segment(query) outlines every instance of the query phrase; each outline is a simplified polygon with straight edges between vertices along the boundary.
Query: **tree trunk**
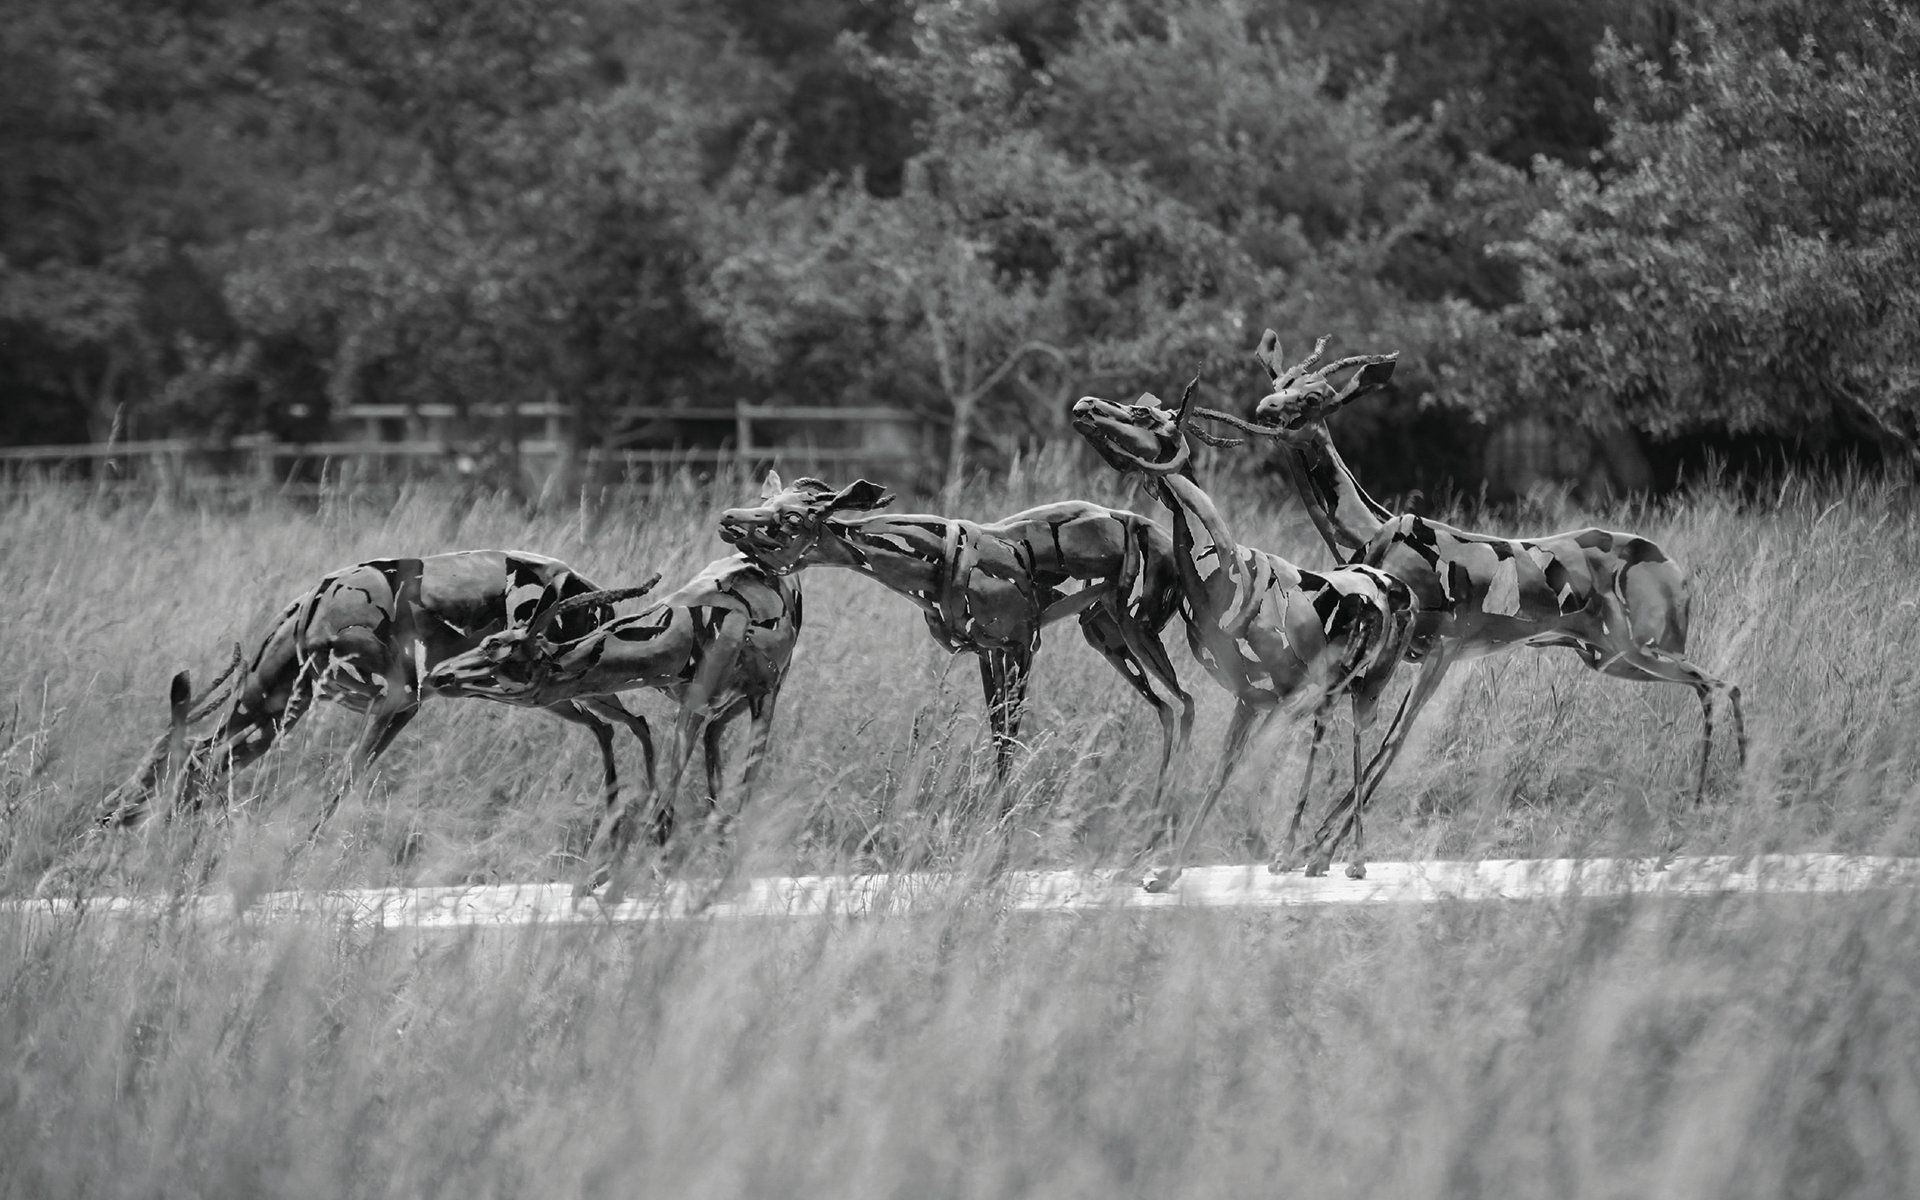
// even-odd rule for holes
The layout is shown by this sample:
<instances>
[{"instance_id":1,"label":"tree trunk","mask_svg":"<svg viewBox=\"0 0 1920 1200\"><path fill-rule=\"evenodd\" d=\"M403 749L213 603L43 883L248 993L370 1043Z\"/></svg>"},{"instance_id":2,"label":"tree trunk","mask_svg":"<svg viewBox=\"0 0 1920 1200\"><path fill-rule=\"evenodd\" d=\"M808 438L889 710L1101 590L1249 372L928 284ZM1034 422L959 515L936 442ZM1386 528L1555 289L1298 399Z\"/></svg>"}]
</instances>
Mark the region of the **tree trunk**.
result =
<instances>
[{"instance_id":1,"label":"tree trunk","mask_svg":"<svg viewBox=\"0 0 1920 1200\"><path fill-rule=\"evenodd\" d=\"M1637 434L1624 423L1616 420L1603 425L1594 431L1595 442L1607 470L1609 481L1616 493L1626 495L1652 493L1656 482L1654 471Z\"/></svg>"},{"instance_id":2,"label":"tree trunk","mask_svg":"<svg viewBox=\"0 0 1920 1200\"><path fill-rule=\"evenodd\" d=\"M577 503L580 507L583 535L591 537L601 523L598 508L599 489L589 481L588 457L595 440L595 426L589 403L577 392L566 421L565 434L555 452L555 456L535 506L543 511Z\"/></svg>"},{"instance_id":3,"label":"tree trunk","mask_svg":"<svg viewBox=\"0 0 1920 1200\"><path fill-rule=\"evenodd\" d=\"M127 439L122 421L124 409L120 397L120 384L125 365L120 350L110 347L97 385L90 387L83 371L76 370L73 374L72 384L75 394L86 412L90 440L103 443Z\"/></svg>"},{"instance_id":4,"label":"tree trunk","mask_svg":"<svg viewBox=\"0 0 1920 1200\"><path fill-rule=\"evenodd\" d=\"M953 398L948 459L943 495L944 502L952 503L957 497L964 478L967 442L970 437L973 418L978 399L975 394Z\"/></svg>"}]
</instances>

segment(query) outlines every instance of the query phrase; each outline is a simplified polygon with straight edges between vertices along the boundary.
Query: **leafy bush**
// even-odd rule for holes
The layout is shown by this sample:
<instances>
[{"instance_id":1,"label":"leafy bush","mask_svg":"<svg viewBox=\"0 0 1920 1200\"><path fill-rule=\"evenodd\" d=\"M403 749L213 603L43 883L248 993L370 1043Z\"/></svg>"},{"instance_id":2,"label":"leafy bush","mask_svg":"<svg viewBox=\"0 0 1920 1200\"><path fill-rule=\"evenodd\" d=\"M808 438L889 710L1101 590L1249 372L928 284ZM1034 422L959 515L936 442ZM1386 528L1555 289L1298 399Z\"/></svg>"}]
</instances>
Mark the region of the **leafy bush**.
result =
<instances>
[{"instance_id":1,"label":"leafy bush","mask_svg":"<svg viewBox=\"0 0 1920 1200\"><path fill-rule=\"evenodd\" d=\"M1849 4L1847 18L1865 24L1850 49L1834 50L1808 36L1783 48L1767 23L1702 24L1693 43L1677 44L1670 65L1609 37L1599 57L1610 88L1611 138L1599 173L1542 160L1536 170L1551 200L1503 252L1522 267L1523 299L1506 314L1507 339L1473 398L1490 407L1514 402L1563 406L1594 427L1621 419L1657 435L1711 429L1817 439L1832 429L1852 430L1904 451L1920 424L1920 375L1911 362L1920 316L1912 281L1920 270L1920 172L1911 149L1920 142L1920 16L1879 2Z\"/></svg>"}]
</instances>

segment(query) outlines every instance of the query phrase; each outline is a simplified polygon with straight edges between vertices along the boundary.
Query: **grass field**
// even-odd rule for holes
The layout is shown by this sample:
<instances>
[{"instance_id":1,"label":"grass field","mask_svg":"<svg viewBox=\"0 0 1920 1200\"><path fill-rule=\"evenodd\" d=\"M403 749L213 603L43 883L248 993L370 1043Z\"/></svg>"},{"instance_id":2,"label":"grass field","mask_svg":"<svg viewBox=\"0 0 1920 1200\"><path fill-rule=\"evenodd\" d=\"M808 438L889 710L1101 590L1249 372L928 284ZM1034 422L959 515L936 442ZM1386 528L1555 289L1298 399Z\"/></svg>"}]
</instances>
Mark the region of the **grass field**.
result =
<instances>
[{"instance_id":1,"label":"grass field","mask_svg":"<svg viewBox=\"0 0 1920 1200\"><path fill-rule=\"evenodd\" d=\"M294 926L253 934L88 921L0 936L0 1192L21 1195L1246 1195L1309 1189L1340 1195L1920 1195L1919 901L1899 896L1478 906L1363 912L1032 915L971 903L905 921L411 937ZM661 569L670 583L724 552L711 518L731 497L691 491L584 525L579 513L453 512L434 494L211 510L48 489L0 511L0 891L18 895L40 878L163 723L166 678L184 665L207 677L284 602L334 566L378 555L506 544L558 555L609 584ZM1125 863L1139 851L1158 726L1069 624L1042 648L1013 821L996 828L975 669L937 651L910 605L846 573L806 575L808 623L781 708L764 792L740 821L740 852L752 873ZM1916 854L1920 540L1910 487L1792 484L1759 503L1708 495L1651 510L1557 513L1514 533L1592 522L1651 535L1688 567L1694 583L1692 655L1744 686L1753 748L1744 773L1719 742L1706 806L1686 815L1688 853L1813 850ZM396 742L371 793L303 844L355 719L326 705L234 786L231 809L126 838L105 880L150 891L200 877L214 890L568 878L593 816L597 760L586 737L534 713L440 700ZM1377 799L1369 834L1375 858L1649 853L1689 788L1700 714L1690 693L1593 676L1567 652L1518 651L1456 671ZM1231 861L1249 825L1273 829L1305 758L1298 727L1261 745L1218 812L1200 861ZM1117 480L1050 459L966 496L955 510L983 518L1065 495L1140 506ZM1262 485L1221 481L1217 492L1242 539L1321 566L1327 557L1296 510ZM1183 787L1198 787L1228 707L1176 640L1175 659L1203 707Z\"/></svg>"}]
</instances>

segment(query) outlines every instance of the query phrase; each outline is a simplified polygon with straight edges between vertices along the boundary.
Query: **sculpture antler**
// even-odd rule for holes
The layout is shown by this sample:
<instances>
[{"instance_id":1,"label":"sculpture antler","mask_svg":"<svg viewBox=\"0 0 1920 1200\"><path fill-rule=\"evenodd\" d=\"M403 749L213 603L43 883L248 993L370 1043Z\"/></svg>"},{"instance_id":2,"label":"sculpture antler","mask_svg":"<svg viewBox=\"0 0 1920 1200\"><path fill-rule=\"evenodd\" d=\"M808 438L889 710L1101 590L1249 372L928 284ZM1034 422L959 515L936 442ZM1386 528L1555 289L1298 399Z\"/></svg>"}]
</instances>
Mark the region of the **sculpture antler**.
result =
<instances>
[{"instance_id":1,"label":"sculpture antler","mask_svg":"<svg viewBox=\"0 0 1920 1200\"><path fill-rule=\"evenodd\" d=\"M1175 423L1176 431L1189 433L1207 445L1217 447L1237 446L1243 444L1240 439L1224 437L1196 427L1189 427L1188 420L1196 412L1203 416L1209 415L1212 410L1192 408L1191 402L1204 369L1203 363L1196 374L1183 391Z\"/></svg>"},{"instance_id":2,"label":"sculpture antler","mask_svg":"<svg viewBox=\"0 0 1920 1200\"><path fill-rule=\"evenodd\" d=\"M1352 366L1370 366L1397 361L1398 351L1387 354L1371 354L1350 356L1336 361L1319 370L1319 374L1328 375Z\"/></svg>"},{"instance_id":3,"label":"sculpture antler","mask_svg":"<svg viewBox=\"0 0 1920 1200\"><path fill-rule=\"evenodd\" d=\"M1245 440L1212 433L1195 425L1186 431L1206 445L1214 447L1231 447L1243 445ZM1205 417L1213 411L1202 408L1195 410L1197 415Z\"/></svg>"},{"instance_id":4,"label":"sculpture antler","mask_svg":"<svg viewBox=\"0 0 1920 1200\"><path fill-rule=\"evenodd\" d=\"M1183 391L1176 414L1175 429L1179 430L1183 429L1190 412L1192 398L1199 382L1204 368L1203 364L1196 374Z\"/></svg>"},{"instance_id":5,"label":"sculpture antler","mask_svg":"<svg viewBox=\"0 0 1920 1200\"><path fill-rule=\"evenodd\" d=\"M222 686L235 677L242 664L243 652L241 644L235 641L231 660L228 665L208 686L198 698L189 701L186 723L193 724L205 718L225 700L225 690Z\"/></svg>"},{"instance_id":6,"label":"sculpture antler","mask_svg":"<svg viewBox=\"0 0 1920 1200\"><path fill-rule=\"evenodd\" d=\"M1319 336L1311 353L1297 365L1291 369L1290 374L1306 372L1320 358L1330 340L1330 335Z\"/></svg>"},{"instance_id":7,"label":"sculpture antler","mask_svg":"<svg viewBox=\"0 0 1920 1200\"><path fill-rule=\"evenodd\" d=\"M1202 407L1195 409L1195 415L1205 419L1226 424L1248 433L1266 437L1279 437L1282 431L1276 427L1257 424L1221 411ZM1210 441L1218 435L1203 434L1196 428L1193 433L1217 445L1241 445L1241 440L1221 437Z\"/></svg>"},{"instance_id":8,"label":"sculpture antler","mask_svg":"<svg viewBox=\"0 0 1920 1200\"><path fill-rule=\"evenodd\" d=\"M586 607L603 604L610 604L644 595L656 586L662 576L656 571L652 576L639 585L621 588L596 590L559 601L535 617L528 625L529 634L536 637L563 615Z\"/></svg>"}]
</instances>

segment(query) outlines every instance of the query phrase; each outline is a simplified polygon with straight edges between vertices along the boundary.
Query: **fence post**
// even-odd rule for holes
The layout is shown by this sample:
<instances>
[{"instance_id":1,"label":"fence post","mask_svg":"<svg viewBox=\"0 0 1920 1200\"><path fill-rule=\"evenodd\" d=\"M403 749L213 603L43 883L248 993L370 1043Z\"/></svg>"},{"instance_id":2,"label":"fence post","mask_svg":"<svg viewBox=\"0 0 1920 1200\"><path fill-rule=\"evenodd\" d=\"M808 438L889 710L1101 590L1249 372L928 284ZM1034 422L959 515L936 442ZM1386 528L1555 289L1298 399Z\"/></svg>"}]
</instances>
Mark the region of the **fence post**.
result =
<instances>
[{"instance_id":1,"label":"fence post","mask_svg":"<svg viewBox=\"0 0 1920 1200\"><path fill-rule=\"evenodd\" d=\"M736 399L735 406L735 471L737 476L752 470L749 458L752 448L752 436L751 417L747 403Z\"/></svg>"}]
</instances>

